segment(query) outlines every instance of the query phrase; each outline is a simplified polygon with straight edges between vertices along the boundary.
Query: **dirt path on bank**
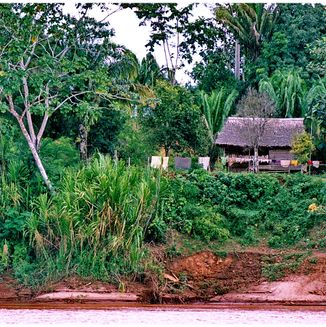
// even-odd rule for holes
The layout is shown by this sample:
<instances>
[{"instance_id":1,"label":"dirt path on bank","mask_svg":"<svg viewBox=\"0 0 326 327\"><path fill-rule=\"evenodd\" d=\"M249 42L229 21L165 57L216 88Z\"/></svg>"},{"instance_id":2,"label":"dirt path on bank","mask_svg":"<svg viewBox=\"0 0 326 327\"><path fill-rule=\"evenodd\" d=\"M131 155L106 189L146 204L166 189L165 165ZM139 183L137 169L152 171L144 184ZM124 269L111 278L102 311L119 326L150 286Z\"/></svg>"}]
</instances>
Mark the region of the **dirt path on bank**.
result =
<instances>
[{"instance_id":1,"label":"dirt path on bank","mask_svg":"<svg viewBox=\"0 0 326 327\"><path fill-rule=\"evenodd\" d=\"M0 303L12 304L21 302L35 304L48 303L160 303L270 303L326 305L326 254L315 252L308 255L293 253L269 253L256 251L236 252L221 257L209 251L203 251L186 257L179 257L165 261L165 271L163 277L160 281L154 276L145 279L141 282L124 280L119 287L111 284L75 278L71 278L49 285L39 293L20 286L9 276L3 276L0 282ZM268 280L276 277L275 281Z\"/></svg>"}]
</instances>

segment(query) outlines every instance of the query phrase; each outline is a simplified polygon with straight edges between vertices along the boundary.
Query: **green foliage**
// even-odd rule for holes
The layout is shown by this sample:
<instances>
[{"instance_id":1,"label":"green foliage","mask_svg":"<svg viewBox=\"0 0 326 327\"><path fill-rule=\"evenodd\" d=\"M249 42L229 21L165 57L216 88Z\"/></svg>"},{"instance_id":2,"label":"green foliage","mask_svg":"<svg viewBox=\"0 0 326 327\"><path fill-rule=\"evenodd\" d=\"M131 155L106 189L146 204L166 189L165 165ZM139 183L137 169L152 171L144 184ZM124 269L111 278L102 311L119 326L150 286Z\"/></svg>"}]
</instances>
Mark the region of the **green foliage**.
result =
<instances>
[{"instance_id":1,"label":"green foliage","mask_svg":"<svg viewBox=\"0 0 326 327\"><path fill-rule=\"evenodd\" d=\"M282 247L295 244L304 238L315 225L322 222L324 215L308 210L309 205L313 203L324 205L325 199L322 181L303 175L277 176L246 174L236 174L218 173L214 175L199 170L186 174L180 175L170 181L170 191L172 196L167 199L164 215L166 223L184 234L197 235L194 226L202 226L206 231L210 228L212 232L216 230L215 236L207 235L213 239L223 240L227 237L234 237L245 245L257 243L261 238L266 238L271 247ZM208 227L210 223L205 220L208 216L215 226ZM218 213L219 217L225 217L222 219L216 219L213 213ZM202 233L199 238L205 239Z\"/></svg>"},{"instance_id":2,"label":"green foliage","mask_svg":"<svg viewBox=\"0 0 326 327\"><path fill-rule=\"evenodd\" d=\"M14 248L12 259L12 266L14 273L15 278L22 284L25 285L35 284L38 284L38 280L37 275L40 271L37 266L37 264L32 262L33 260L29 253L30 249L26 244L17 244Z\"/></svg>"},{"instance_id":3,"label":"green foliage","mask_svg":"<svg viewBox=\"0 0 326 327\"><path fill-rule=\"evenodd\" d=\"M262 275L270 281L275 281L280 279L285 276L286 273L294 273L299 267L303 261L307 258L308 254L306 253L293 253L295 254L283 255L279 257L277 256L266 256L262 258Z\"/></svg>"},{"instance_id":4,"label":"green foliage","mask_svg":"<svg viewBox=\"0 0 326 327\"><path fill-rule=\"evenodd\" d=\"M9 268L10 260L9 253L9 249L8 244L5 239L5 241L3 242L1 242L0 255L0 274L2 274L5 270Z\"/></svg>"},{"instance_id":5,"label":"green foliage","mask_svg":"<svg viewBox=\"0 0 326 327\"><path fill-rule=\"evenodd\" d=\"M155 92L159 102L155 107L149 107L141 112L141 120L144 126L148 129L152 139L152 144L158 147L163 147L165 151L165 155L169 156L170 151L173 150L179 153L185 151L192 152L200 152L207 144L207 138L203 131L204 127L201 118L199 107L196 105L194 96L186 88L179 86L174 86L166 81L161 80L156 82Z\"/></svg>"},{"instance_id":6,"label":"green foliage","mask_svg":"<svg viewBox=\"0 0 326 327\"><path fill-rule=\"evenodd\" d=\"M34 202L33 214L27 222L26 234L38 260L48 262L49 266L55 265L57 273L65 274L76 273L83 276L91 276L101 279L108 279L115 275L136 272L142 270L141 261L144 255L143 246L143 241L149 227L158 212L159 189L159 177L150 171L138 169L134 167L126 168L122 162L116 163L107 158L100 156L89 164L78 171L70 170L66 172L60 185L60 191L54 198L50 198L45 194L39 196Z\"/></svg>"},{"instance_id":7,"label":"green foliage","mask_svg":"<svg viewBox=\"0 0 326 327\"><path fill-rule=\"evenodd\" d=\"M150 129L146 129L136 118L129 118L125 123L121 131L118 136L118 140L116 148L119 158L123 158L122 159L127 162L130 157L131 164L136 164L142 166L146 166L148 162L148 157L154 154L159 150L157 145L153 144L153 136Z\"/></svg>"},{"instance_id":8,"label":"green foliage","mask_svg":"<svg viewBox=\"0 0 326 327\"><path fill-rule=\"evenodd\" d=\"M29 201L31 197L31 187L27 185L29 176L20 174L17 178L13 176L12 168L18 166L15 164L10 164L8 170L12 172L6 174L2 174L0 184L0 239L3 240L7 239L8 241L19 242L22 238L23 230L26 220L30 215L30 206Z\"/></svg>"},{"instance_id":9,"label":"green foliage","mask_svg":"<svg viewBox=\"0 0 326 327\"><path fill-rule=\"evenodd\" d=\"M164 220L168 226L182 233L187 234L204 241L217 240L223 242L228 238L229 234L225 228L224 219L217 211L215 207L207 204L202 204L200 200L200 189L193 183L181 175L174 180L168 181L168 188L166 193L172 193L172 195L167 198L163 198L164 206Z\"/></svg>"},{"instance_id":10,"label":"green foliage","mask_svg":"<svg viewBox=\"0 0 326 327\"><path fill-rule=\"evenodd\" d=\"M275 104L277 109L277 116L290 118L291 117L301 117L305 114L305 109L306 85L304 81L300 76L299 71L293 70L288 71L277 71L272 75L270 79L262 79L259 83L259 88L260 92L264 92L268 94Z\"/></svg>"},{"instance_id":11,"label":"green foliage","mask_svg":"<svg viewBox=\"0 0 326 327\"><path fill-rule=\"evenodd\" d=\"M299 162L300 163L307 163L311 156L311 154L314 150L314 146L313 141L311 135L305 132L302 133L297 135L293 138L292 145L291 144L292 149L291 151L295 156Z\"/></svg>"},{"instance_id":12,"label":"green foliage","mask_svg":"<svg viewBox=\"0 0 326 327\"><path fill-rule=\"evenodd\" d=\"M18 178L18 174L12 174L15 166L16 170L20 167L26 166L26 164L20 160L23 157L28 157L28 153L25 144L26 144L13 120L6 116L2 116L0 119L0 172L2 173L7 172L11 177L12 182Z\"/></svg>"},{"instance_id":13,"label":"green foliage","mask_svg":"<svg viewBox=\"0 0 326 327\"><path fill-rule=\"evenodd\" d=\"M155 85L157 80L162 78L163 76L160 70L160 68L154 57L151 53L147 53L146 57L142 60L139 71L139 74L138 78L140 83L152 87L156 86Z\"/></svg>"},{"instance_id":14,"label":"green foliage","mask_svg":"<svg viewBox=\"0 0 326 327\"><path fill-rule=\"evenodd\" d=\"M314 143L316 147L318 157L322 161L326 161L326 78L320 79L315 83L311 87L307 94L305 102L305 122L311 133L314 139Z\"/></svg>"},{"instance_id":15,"label":"green foliage","mask_svg":"<svg viewBox=\"0 0 326 327\"><path fill-rule=\"evenodd\" d=\"M249 3L251 4L242 3L240 4L233 4L229 6L218 5L216 9L216 16L217 22L222 24L224 28L233 34L235 39L237 39L243 46L248 57L253 60L257 58L260 52L261 45L263 40L268 40L277 16L277 7L274 5L266 5L262 3Z\"/></svg>"},{"instance_id":16,"label":"green foliage","mask_svg":"<svg viewBox=\"0 0 326 327\"><path fill-rule=\"evenodd\" d=\"M324 37L318 40L317 40L309 46L309 48L311 59L308 64L307 66L307 70L315 77L319 77L321 78L326 77L326 37Z\"/></svg>"},{"instance_id":17,"label":"green foliage","mask_svg":"<svg viewBox=\"0 0 326 327\"><path fill-rule=\"evenodd\" d=\"M223 49L212 50L207 53L200 62L196 63L191 73L192 78L197 82L197 89L198 89L207 93L210 93L215 90L219 90L224 87L227 91L227 93L232 92L233 89L240 89L242 85L241 82L236 80L233 73L229 67L229 63L233 58L233 50L231 56L224 47Z\"/></svg>"},{"instance_id":18,"label":"green foliage","mask_svg":"<svg viewBox=\"0 0 326 327\"><path fill-rule=\"evenodd\" d=\"M70 138L62 137L56 140L53 140L49 138L45 138L42 143L41 154L43 158L44 165L47 170L49 175L54 181L58 181L63 172L65 168L77 166L79 163L79 152L75 147Z\"/></svg>"},{"instance_id":19,"label":"green foliage","mask_svg":"<svg viewBox=\"0 0 326 327\"><path fill-rule=\"evenodd\" d=\"M288 70L294 68L303 68L303 76L306 81L310 78L306 69L314 54L310 52L311 48L310 44L314 44L315 41L322 38L325 34L326 16L323 4L293 4L278 4L278 8L279 12L278 17L274 24L271 39L265 39L262 43L262 53L256 65L268 76L272 75L275 70Z\"/></svg>"},{"instance_id":20,"label":"green foliage","mask_svg":"<svg viewBox=\"0 0 326 327\"><path fill-rule=\"evenodd\" d=\"M110 108L103 108L101 111L101 115L99 119L90 129L88 136L88 148L90 153L92 154L98 151L103 154L107 154L114 155L114 151L118 144L119 134L123 130L125 122L125 116L122 111L117 108Z\"/></svg>"},{"instance_id":21,"label":"green foliage","mask_svg":"<svg viewBox=\"0 0 326 327\"><path fill-rule=\"evenodd\" d=\"M221 130L233 106L238 93L236 90L232 90L232 92L228 94L224 88L223 88L218 91L214 91L209 95L201 91L201 108L205 123L208 135L210 139L212 144L214 144L215 137L217 133Z\"/></svg>"}]
</instances>

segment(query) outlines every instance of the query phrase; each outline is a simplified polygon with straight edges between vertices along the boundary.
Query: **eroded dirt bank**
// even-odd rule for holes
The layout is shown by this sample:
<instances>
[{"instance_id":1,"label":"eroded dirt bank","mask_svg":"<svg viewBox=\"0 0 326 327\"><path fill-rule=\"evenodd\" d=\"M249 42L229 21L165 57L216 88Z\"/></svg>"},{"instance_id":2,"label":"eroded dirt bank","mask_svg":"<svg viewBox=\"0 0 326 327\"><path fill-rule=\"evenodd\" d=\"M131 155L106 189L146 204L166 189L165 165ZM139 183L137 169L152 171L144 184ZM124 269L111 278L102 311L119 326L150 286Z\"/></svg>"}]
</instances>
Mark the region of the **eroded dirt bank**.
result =
<instances>
[{"instance_id":1,"label":"eroded dirt bank","mask_svg":"<svg viewBox=\"0 0 326 327\"><path fill-rule=\"evenodd\" d=\"M75 278L70 278L49 285L41 291L35 291L21 286L8 275L2 277L0 284L0 304L27 303L33 304L42 303L117 303L121 302L128 303L250 303L273 303L326 305L326 254L320 253L314 253L309 255L287 254L270 254L255 252L236 252L231 254L220 256L208 251L203 251L186 257L178 257L164 262L165 270L163 277L159 279L155 275L145 277L140 281L135 280L131 281L125 280L118 285Z\"/></svg>"}]
</instances>

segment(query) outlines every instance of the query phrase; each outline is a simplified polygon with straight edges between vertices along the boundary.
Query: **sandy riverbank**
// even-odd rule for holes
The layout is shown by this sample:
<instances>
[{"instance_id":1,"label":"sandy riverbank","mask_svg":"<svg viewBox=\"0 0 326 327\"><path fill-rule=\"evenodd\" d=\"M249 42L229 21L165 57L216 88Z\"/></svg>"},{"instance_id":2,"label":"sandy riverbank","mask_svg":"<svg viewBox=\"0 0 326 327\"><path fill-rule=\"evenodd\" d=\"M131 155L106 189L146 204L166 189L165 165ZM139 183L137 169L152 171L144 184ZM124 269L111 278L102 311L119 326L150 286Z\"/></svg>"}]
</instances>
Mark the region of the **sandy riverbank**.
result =
<instances>
[{"instance_id":1,"label":"sandy riverbank","mask_svg":"<svg viewBox=\"0 0 326 327\"><path fill-rule=\"evenodd\" d=\"M326 305L326 255L322 253L314 253L313 256L302 261L295 272L284 271L285 276L275 281L269 281L262 275L262 265L266 257L266 253L248 252L242 252L230 254L222 258L208 251L204 251L185 257L179 257L165 262L165 272L162 281L158 284L157 280L146 278L142 282L126 280L122 283L123 287L103 282L86 280L74 277L68 278L48 285L37 291L20 285L8 274L3 276L0 285L0 304L5 305L24 304L55 304L64 303L97 304L102 305L118 303L136 304L157 303L165 304L186 303L208 303L212 304L233 303L262 303L310 305Z\"/></svg>"}]
</instances>

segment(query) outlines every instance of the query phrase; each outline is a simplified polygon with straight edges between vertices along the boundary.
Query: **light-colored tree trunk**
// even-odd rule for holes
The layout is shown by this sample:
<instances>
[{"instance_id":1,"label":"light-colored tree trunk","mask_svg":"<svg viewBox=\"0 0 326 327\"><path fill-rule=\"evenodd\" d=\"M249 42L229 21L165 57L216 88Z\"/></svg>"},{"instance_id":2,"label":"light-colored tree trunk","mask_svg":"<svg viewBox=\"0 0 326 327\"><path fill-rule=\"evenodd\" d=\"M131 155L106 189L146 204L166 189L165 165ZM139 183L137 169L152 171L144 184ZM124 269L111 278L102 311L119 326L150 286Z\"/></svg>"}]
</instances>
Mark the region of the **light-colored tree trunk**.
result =
<instances>
[{"instance_id":1,"label":"light-colored tree trunk","mask_svg":"<svg viewBox=\"0 0 326 327\"><path fill-rule=\"evenodd\" d=\"M45 184L51 193L54 193L54 189L52 184L48 177L46 172L39 155L37 150L30 136L23 123L20 119L17 119L21 130L27 142L34 159L37 167L39 170Z\"/></svg>"},{"instance_id":2,"label":"light-colored tree trunk","mask_svg":"<svg viewBox=\"0 0 326 327\"><path fill-rule=\"evenodd\" d=\"M13 100L11 96L8 96L7 99L8 100L10 113L15 117L24 136L27 142L31 152L35 161L35 163L42 177L45 184L49 190L52 194L54 193L54 189L52 184L48 177L46 172L39 155L37 147L36 138L33 140L25 126L23 120L23 116L21 117L17 112L15 109Z\"/></svg>"},{"instance_id":3,"label":"light-colored tree trunk","mask_svg":"<svg viewBox=\"0 0 326 327\"><path fill-rule=\"evenodd\" d=\"M254 149L253 167L253 171L254 173L258 173L259 166L258 153L258 147L255 146Z\"/></svg>"},{"instance_id":4,"label":"light-colored tree trunk","mask_svg":"<svg viewBox=\"0 0 326 327\"><path fill-rule=\"evenodd\" d=\"M235 78L239 80L240 80L240 45L238 41L236 39L235 48L235 69L234 74L235 72Z\"/></svg>"}]
</instances>

